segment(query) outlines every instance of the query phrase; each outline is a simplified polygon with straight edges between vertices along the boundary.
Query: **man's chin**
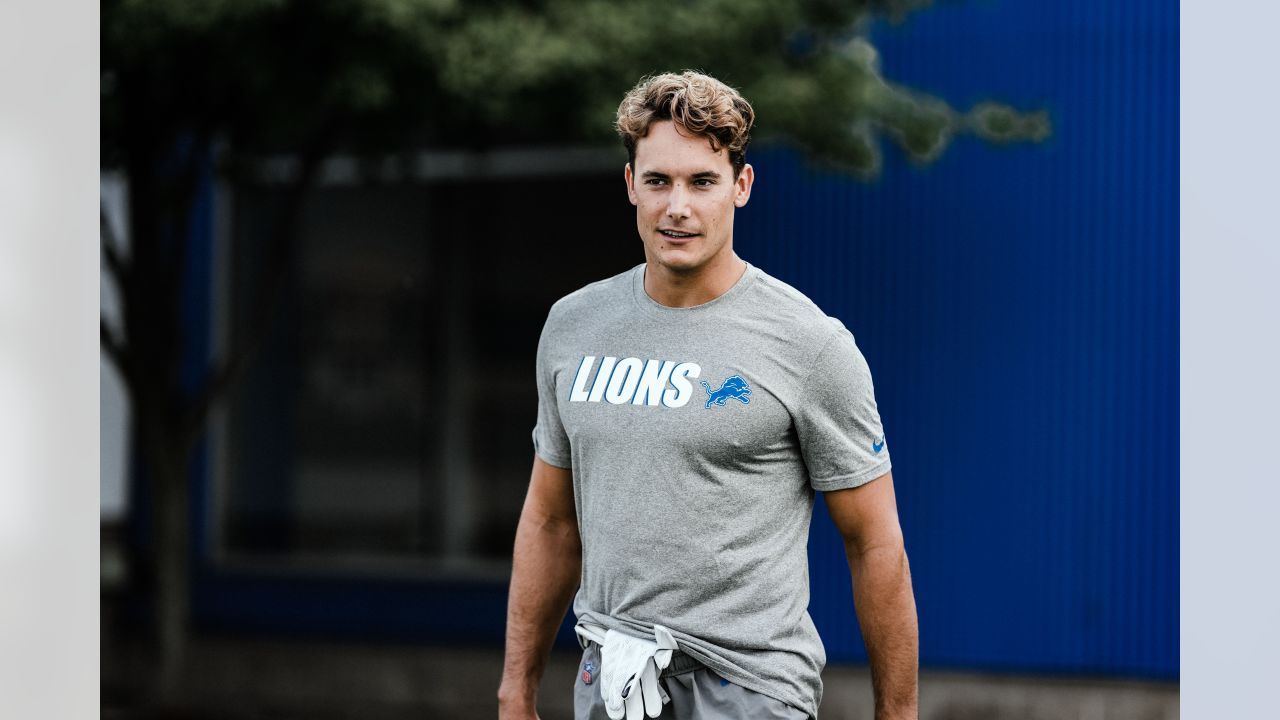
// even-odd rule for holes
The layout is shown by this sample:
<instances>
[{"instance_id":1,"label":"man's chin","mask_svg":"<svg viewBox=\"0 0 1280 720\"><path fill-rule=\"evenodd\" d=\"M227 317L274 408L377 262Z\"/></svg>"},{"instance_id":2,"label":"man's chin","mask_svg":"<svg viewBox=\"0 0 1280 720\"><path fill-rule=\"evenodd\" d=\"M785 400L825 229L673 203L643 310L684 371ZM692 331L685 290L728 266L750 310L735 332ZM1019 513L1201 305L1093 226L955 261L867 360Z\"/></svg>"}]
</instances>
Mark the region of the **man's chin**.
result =
<instances>
[{"instance_id":1,"label":"man's chin","mask_svg":"<svg viewBox=\"0 0 1280 720\"><path fill-rule=\"evenodd\" d=\"M686 274L695 272L705 266L705 260L694 255L680 253L682 254L660 254L657 261L670 271L677 274Z\"/></svg>"}]
</instances>

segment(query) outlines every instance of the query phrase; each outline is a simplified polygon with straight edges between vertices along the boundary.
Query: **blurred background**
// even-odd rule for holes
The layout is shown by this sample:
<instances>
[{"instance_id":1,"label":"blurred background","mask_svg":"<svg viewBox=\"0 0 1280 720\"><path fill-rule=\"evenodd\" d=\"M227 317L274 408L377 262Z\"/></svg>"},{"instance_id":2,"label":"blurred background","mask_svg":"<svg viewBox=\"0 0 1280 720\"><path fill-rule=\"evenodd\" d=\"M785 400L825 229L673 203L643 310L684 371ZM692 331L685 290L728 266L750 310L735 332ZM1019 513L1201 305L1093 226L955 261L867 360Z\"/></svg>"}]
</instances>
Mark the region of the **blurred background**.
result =
<instances>
[{"instance_id":1,"label":"blurred background","mask_svg":"<svg viewBox=\"0 0 1280 720\"><path fill-rule=\"evenodd\" d=\"M742 90L760 117L748 158L758 173L751 203L738 214L734 246L743 258L798 288L851 329L873 369L920 614L921 718L1173 718L1178 716L1178 6L1148 2L615 2L380 0L106 1L102 5L102 382L101 386L102 702L103 717L318 718L495 717L511 548L532 458L534 348L547 310L561 295L644 261L621 174L626 157L610 126L620 98L642 75L697 67ZM819 499L810 538L811 612L828 648L823 718L872 718L870 683L841 544ZM567 618L543 686L542 717L569 718L578 655Z\"/></svg>"}]
</instances>

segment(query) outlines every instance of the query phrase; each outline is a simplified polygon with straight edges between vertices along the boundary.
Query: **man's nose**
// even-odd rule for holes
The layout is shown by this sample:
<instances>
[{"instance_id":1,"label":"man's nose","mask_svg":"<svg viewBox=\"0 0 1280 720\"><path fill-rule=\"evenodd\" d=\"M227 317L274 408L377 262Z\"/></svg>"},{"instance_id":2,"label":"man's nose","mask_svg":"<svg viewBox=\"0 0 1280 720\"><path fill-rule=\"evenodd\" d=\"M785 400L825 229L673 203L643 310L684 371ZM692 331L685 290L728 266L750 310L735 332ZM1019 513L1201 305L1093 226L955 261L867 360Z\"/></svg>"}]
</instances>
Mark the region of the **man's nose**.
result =
<instances>
[{"instance_id":1,"label":"man's nose","mask_svg":"<svg viewBox=\"0 0 1280 720\"><path fill-rule=\"evenodd\" d=\"M678 183L672 186L668 199L667 215L672 218L686 218L690 216L689 199L689 195L688 190Z\"/></svg>"}]
</instances>

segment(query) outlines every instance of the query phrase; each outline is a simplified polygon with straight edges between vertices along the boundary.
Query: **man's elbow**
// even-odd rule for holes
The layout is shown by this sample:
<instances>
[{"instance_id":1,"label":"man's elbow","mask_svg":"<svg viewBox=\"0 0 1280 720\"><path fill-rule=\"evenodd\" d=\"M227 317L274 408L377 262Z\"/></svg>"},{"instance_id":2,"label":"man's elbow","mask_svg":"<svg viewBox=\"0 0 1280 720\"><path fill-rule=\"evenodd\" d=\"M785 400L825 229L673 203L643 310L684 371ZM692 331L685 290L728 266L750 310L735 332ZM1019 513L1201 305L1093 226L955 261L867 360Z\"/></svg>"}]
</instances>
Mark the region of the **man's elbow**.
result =
<instances>
[{"instance_id":1,"label":"man's elbow","mask_svg":"<svg viewBox=\"0 0 1280 720\"><path fill-rule=\"evenodd\" d=\"M844 540L845 551L851 563L856 561L860 562L870 557L900 557L904 563L906 558L904 538L899 525L896 521L877 528L875 532L846 536Z\"/></svg>"},{"instance_id":2,"label":"man's elbow","mask_svg":"<svg viewBox=\"0 0 1280 720\"><path fill-rule=\"evenodd\" d=\"M895 587L911 588L911 570L900 532L897 537L886 537L851 547L846 545L847 560L850 573L856 584L882 588Z\"/></svg>"},{"instance_id":3,"label":"man's elbow","mask_svg":"<svg viewBox=\"0 0 1280 720\"><path fill-rule=\"evenodd\" d=\"M541 538L561 546L581 549L581 540L579 530L575 518L567 518L533 510L527 507L520 518L520 530L531 538Z\"/></svg>"}]
</instances>

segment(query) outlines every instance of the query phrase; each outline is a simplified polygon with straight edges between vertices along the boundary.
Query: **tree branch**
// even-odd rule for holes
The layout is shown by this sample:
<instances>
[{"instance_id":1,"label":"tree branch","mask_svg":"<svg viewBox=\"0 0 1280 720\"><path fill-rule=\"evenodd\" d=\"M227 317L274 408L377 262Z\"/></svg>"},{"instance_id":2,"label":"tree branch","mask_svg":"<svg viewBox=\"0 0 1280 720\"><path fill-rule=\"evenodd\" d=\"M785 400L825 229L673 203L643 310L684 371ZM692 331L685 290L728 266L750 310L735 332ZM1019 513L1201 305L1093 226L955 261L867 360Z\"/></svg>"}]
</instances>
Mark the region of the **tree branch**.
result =
<instances>
[{"instance_id":1,"label":"tree branch","mask_svg":"<svg viewBox=\"0 0 1280 720\"><path fill-rule=\"evenodd\" d=\"M100 225L102 253L110 272L123 291L130 273L130 268L121 257L117 237L110 223L105 206L100 204Z\"/></svg>"},{"instance_id":2,"label":"tree branch","mask_svg":"<svg viewBox=\"0 0 1280 720\"><path fill-rule=\"evenodd\" d=\"M105 205L100 202L100 233L102 256L119 292L121 302L124 307L120 315L122 319L124 335L128 336L129 305L136 301L136 291L132 266L121 257L118 239L110 222ZM108 325L105 318L100 317L100 345L127 385L132 385L133 360L131 351Z\"/></svg>"},{"instance_id":3,"label":"tree branch","mask_svg":"<svg viewBox=\"0 0 1280 720\"><path fill-rule=\"evenodd\" d=\"M120 341L108 325L105 319L100 317L100 346L127 384L131 383L131 364L129 351Z\"/></svg>"}]
</instances>

